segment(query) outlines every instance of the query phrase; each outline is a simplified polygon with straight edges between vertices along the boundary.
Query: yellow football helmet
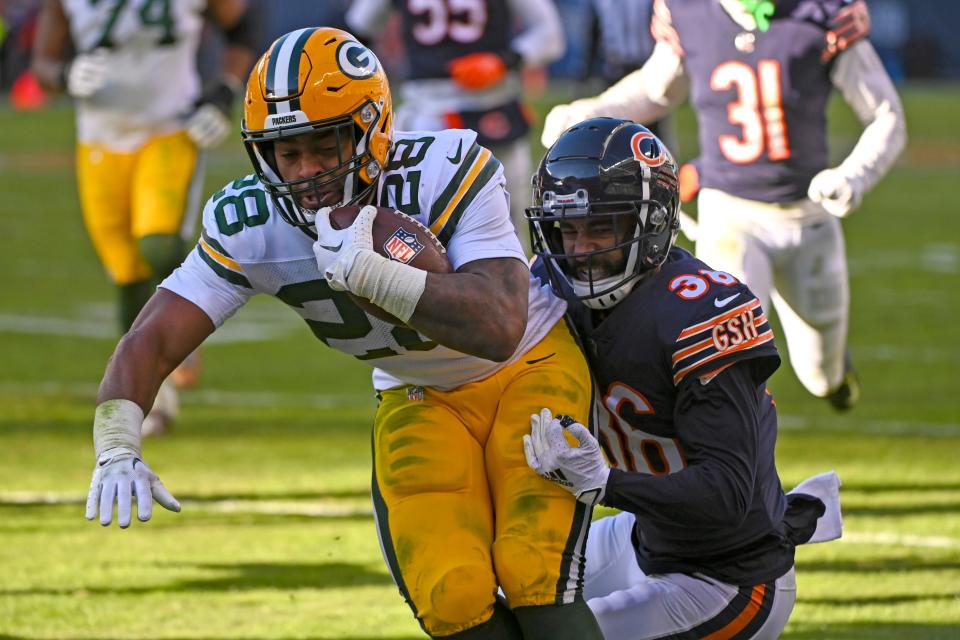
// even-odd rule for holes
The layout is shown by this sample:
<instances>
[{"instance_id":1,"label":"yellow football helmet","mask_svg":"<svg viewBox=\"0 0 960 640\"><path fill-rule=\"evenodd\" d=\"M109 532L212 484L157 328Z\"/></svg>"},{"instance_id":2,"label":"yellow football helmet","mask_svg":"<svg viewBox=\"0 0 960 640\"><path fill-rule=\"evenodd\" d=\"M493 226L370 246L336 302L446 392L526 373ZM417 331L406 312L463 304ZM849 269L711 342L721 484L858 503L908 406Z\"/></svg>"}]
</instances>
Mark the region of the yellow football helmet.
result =
<instances>
[{"instance_id":1,"label":"yellow football helmet","mask_svg":"<svg viewBox=\"0 0 960 640\"><path fill-rule=\"evenodd\" d=\"M343 198L337 206L369 202L375 192L376 180L386 163L393 125L391 97L387 78L376 56L347 32L332 28L304 28L279 37L256 64L247 83L242 128L243 140L257 175L273 198L284 220L301 227L312 227L316 212L298 204L298 196L305 193L319 194L325 189L342 188ZM278 172L273 146L277 139L328 131L336 135L338 149L352 146L352 154L341 152L337 166L307 178L285 181ZM352 145L343 145L346 136Z\"/></svg>"}]
</instances>

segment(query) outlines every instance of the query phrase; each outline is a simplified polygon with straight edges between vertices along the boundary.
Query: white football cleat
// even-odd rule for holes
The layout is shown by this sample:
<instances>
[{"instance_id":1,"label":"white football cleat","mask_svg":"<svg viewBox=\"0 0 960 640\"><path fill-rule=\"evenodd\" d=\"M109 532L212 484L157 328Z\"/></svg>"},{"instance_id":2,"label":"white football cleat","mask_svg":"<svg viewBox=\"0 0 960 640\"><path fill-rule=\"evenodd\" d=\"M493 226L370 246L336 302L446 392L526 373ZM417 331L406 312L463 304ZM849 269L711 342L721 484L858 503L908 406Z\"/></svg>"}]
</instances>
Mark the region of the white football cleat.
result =
<instances>
[{"instance_id":1,"label":"white football cleat","mask_svg":"<svg viewBox=\"0 0 960 640\"><path fill-rule=\"evenodd\" d=\"M179 412L179 399L176 387L169 377L162 384L159 389L152 409L144 419L141 428L141 436L146 437L155 437L164 435L172 431L173 423Z\"/></svg>"}]
</instances>

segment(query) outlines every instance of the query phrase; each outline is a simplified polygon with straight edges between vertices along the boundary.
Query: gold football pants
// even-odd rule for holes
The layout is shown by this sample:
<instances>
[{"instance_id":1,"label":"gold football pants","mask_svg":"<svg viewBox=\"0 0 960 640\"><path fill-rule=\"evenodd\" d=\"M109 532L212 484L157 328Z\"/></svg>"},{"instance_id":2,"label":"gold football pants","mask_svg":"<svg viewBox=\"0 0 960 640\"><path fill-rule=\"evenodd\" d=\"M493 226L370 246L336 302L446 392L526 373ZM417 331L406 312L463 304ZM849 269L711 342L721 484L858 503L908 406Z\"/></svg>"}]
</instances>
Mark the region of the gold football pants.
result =
<instances>
[{"instance_id":1,"label":"gold football pants","mask_svg":"<svg viewBox=\"0 0 960 640\"><path fill-rule=\"evenodd\" d=\"M202 174L197 161L197 150L184 131L153 138L135 152L120 153L98 145L77 144L78 187L84 222L96 252L112 281L119 286L147 280L152 275L150 267L140 254L136 241L146 236L158 234L180 234L184 224L193 224L194 220L187 220L186 211L195 207Z\"/></svg>"},{"instance_id":2,"label":"gold football pants","mask_svg":"<svg viewBox=\"0 0 960 640\"><path fill-rule=\"evenodd\" d=\"M436 636L450 635L485 622L491 617L498 584L502 588L510 607L567 604L580 595L584 548L592 510L575 500L569 492L533 472L526 464L521 437L530 430L530 417L543 407L588 421L592 389L586 362L562 319L546 337L520 359L488 378L447 391L411 386L383 391L374 426L374 505L381 544L392 575L426 632Z\"/></svg>"}]
</instances>

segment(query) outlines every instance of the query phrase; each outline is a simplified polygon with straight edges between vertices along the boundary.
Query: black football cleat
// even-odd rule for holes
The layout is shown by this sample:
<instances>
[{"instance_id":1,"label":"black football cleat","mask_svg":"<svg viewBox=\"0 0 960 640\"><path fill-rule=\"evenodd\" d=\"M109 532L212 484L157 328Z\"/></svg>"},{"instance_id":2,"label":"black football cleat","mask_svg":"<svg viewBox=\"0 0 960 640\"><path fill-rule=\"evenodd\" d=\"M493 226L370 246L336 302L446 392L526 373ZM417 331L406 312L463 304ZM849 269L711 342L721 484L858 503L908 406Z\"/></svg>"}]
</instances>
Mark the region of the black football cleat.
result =
<instances>
[{"instance_id":1,"label":"black football cleat","mask_svg":"<svg viewBox=\"0 0 960 640\"><path fill-rule=\"evenodd\" d=\"M853 366L848 352L845 357L845 369L843 377L839 386L827 394L826 398L832 407L839 412L844 412L849 410L859 402L861 391L859 377Z\"/></svg>"}]
</instances>

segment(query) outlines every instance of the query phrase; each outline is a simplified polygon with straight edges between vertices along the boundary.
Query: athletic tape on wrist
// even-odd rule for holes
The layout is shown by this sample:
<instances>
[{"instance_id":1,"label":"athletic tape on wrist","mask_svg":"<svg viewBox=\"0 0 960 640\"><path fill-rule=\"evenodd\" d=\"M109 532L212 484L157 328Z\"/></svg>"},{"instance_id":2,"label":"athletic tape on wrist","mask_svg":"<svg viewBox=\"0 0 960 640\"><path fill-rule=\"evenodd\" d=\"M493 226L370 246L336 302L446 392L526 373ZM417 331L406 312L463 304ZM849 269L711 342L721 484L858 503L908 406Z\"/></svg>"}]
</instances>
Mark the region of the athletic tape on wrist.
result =
<instances>
[{"instance_id":1,"label":"athletic tape on wrist","mask_svg":"<svg viewBox=\"0 0 960 640\"><path fill-rule=\"evenodd\" d=\"M354 293L365 298L406 323L412 316L425 289L427 272L403 263L389 260L371 251L362 251L356 256L347 279Z\"/></svg>"},{"instance_id":2,"label":"athletic tape on wrist","mask_svg":"<svg viewBox=\"0 0 960 640\"><path fill-rule=\"evenodd\" d=\"M93 431L95 454L98 459L106 451L119 447L130 450L139 456L141 451L141 428L144 417L142 409L134 402L124 399L113 399L104 402L97 406L95 416Z\"/></svg>"}]
</instances>

